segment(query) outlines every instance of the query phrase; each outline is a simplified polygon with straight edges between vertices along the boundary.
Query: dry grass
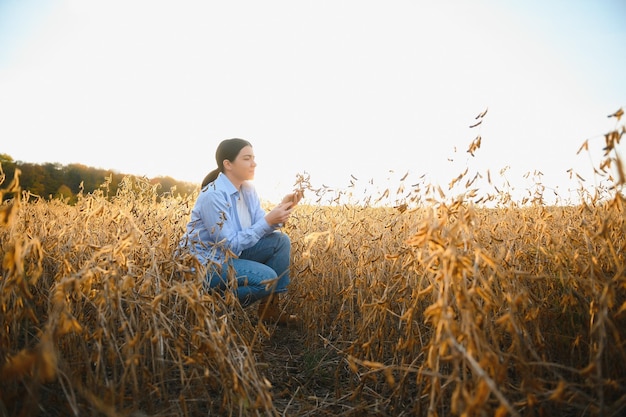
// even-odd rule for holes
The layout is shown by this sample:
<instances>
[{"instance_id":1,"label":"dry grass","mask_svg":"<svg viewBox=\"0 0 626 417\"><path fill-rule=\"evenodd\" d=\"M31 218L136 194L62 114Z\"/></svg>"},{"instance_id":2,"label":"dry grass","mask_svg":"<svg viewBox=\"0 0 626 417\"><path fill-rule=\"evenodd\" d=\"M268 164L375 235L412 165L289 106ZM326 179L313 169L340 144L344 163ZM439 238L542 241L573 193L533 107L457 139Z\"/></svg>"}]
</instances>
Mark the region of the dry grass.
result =
<instances>
[{"instance_id":1,"label":"dry grass","mask_svg":"<svg viewBox=\"0 0 626 417\"><path fill-rule=\"evenodd\" d=\"M157 204L155 190L147 183L129 178L120 192L110 202L99 193L81 197L75 207L56 201L13 202L15 216L2 230L3 265L0 297L2 332L0 362L2 366L2 404L6 414L23 407L29 416L43 406L43 414L84 415L87 409L95 415L117 415L139 409L150 414L191 415L210 409L246 410L272 408L266 380L255 369L251 340L255 330L239 306L231 299L216 299L201 291L201 275L192 272L193 260L188 255L176 253L178 238L187 219L191 201L169 198Z\"/></svg>"},{"instance_id":2,"label":"dry grass","mask_svg":"<svg viewBox=\"0 0 626 417\"><path fill-rule=\"evenodd\" d=\"M571 415L616 416L626 410L626 231L623 168L615 147L625 132L624 127L606 135L605 158L596 169L611 184L591 195L581 193L581 204L552 206L542 204L542 187L535 188L522 205L503 193L478 193L466 171L450 183L451 187L466 181L466 191L449 199L439 188L420 184L405 188L401 180L392 202L387 192L355 201L349 191L315 190L303 174L295 185L306 190L312 204L300 206L285 229L293 241L293 281L289 302L306 324L300 329L269 328L256 323L253 310L243 310L231 295L223 299L202 291L202 268L187 254L176 249L196 196L157 198L158 190L143 180L127 178L116 196L107 197L106 183L99 192L81 196L74 207L59 201L44 201L21 193L18 178L7 184L0 172L0 195L13 197L0 207L0 249L2 256L0 288L0 415L186 416L205 415L368 415L375 416L424 415ZM481 143L473 141L470 149L476 153Z\"/></svg>"}]
</instances>

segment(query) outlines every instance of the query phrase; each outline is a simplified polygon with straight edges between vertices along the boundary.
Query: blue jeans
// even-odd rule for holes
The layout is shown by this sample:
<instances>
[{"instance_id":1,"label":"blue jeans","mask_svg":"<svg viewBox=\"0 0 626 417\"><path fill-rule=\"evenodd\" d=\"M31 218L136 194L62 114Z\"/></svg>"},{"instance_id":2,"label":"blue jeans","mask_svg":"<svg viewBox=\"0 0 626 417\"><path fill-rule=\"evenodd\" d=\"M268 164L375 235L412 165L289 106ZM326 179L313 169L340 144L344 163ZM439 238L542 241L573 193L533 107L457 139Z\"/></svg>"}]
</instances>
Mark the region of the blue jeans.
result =
<instances>
[{"instance_id":1,"label":"blue jeans","mask_svg":"<svg viewBox=\"0 0 626 417\"><path fill-rule=\"evenodd\" d=\"M243 251L238 258L230 258L220 267L213 269L207 275L207 283L209 288L222 292L229 288L229 277L231 273L236 279L236 286L234 290L243 308L273 293L287 292L287 287L290 282L289 269L291 250L291 243L289 237L281 232L274 232L262 238L253 246Z\"/></svg>"}]
</instances>

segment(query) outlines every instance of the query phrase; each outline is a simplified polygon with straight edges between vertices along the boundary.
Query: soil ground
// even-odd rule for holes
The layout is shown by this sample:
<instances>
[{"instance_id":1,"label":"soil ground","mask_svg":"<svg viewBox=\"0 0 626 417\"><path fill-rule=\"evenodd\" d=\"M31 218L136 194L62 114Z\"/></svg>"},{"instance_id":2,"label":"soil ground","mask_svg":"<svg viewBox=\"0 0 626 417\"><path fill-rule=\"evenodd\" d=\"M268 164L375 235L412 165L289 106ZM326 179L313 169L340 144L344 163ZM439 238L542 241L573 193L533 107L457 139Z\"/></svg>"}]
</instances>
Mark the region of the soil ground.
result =
<instances>
[{"instance_id":1,"label":"soil ground","mask_svg":"<svg viewBox=\"0 0 626 417\"><path fill-rule=\"evenodd\" d=\"M264 371L265 376L272 384L273 403L277 412L282 416L387 416L389 415L361 398L354 399L350 398L358 382L354 380L354 376L347 371L347 365L340 354L330 346L325 348L321 342L319 347L311 347L306 345L304 329L300 326L271 325L267 327L270 335L262 344L257 354L257 362Z\"/></svg>"}]
</instances>

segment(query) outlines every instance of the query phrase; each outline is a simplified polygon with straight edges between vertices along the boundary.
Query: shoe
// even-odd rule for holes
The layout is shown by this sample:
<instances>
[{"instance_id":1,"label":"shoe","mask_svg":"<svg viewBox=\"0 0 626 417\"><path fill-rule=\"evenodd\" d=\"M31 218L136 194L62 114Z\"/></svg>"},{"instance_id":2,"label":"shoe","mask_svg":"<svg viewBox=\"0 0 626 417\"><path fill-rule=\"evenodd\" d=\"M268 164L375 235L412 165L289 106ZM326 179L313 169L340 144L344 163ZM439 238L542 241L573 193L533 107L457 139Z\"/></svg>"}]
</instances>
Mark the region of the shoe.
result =
<instances>
[{"instance_id":1,"label":"shoe","mask_svg":"<svg viewBox=\"0 0 626 417\"><path fill-rule=\"evenodd\" d=\"M271 294L259 302L258 313L259 319L268 324L275 324L273 323L284 325L298 324L299 320L297 316L282 311L280 307L280 300L278 294Z\"/></svg>"}]
</instances>

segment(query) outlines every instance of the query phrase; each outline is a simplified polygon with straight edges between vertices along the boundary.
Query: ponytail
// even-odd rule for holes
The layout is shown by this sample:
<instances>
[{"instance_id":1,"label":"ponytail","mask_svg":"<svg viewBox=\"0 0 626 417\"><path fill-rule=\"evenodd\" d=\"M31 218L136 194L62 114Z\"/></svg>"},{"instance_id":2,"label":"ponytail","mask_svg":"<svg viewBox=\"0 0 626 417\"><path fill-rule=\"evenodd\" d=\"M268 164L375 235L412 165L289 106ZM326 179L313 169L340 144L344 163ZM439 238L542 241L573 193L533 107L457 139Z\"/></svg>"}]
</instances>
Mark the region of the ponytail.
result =
<instances>
[{"instance_id":1,"label":"ponytail","mask_svg":"<svg viewBox=\"0 0 626 417\"><path fill-rule=\"evenodd\" d=\"M220 172L221 172L219 168L216 168L208 174L207 174L202 182L201 188L203 188L207 185L215 180L218 176Z\"/></svg>"}]
</instances>

